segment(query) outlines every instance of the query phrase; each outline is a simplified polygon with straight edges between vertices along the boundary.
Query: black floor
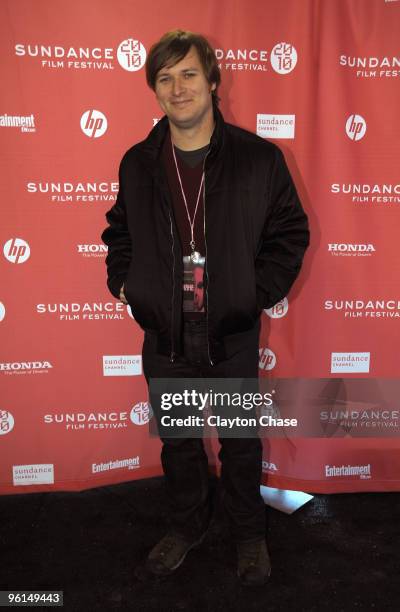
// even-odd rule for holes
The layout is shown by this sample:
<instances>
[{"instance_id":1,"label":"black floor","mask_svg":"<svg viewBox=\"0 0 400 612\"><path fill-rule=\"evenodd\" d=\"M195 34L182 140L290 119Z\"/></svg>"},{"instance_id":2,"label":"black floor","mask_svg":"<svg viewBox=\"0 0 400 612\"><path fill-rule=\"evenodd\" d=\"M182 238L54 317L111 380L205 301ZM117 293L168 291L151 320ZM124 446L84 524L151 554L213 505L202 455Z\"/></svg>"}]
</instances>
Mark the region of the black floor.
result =
<instances>
[{"instance_id":1,"label":"black floor","mask_svg":"<svg viewBox=\"0 0 400 612\"><path fill-rule=\"evenodd\" d=\"M73 493L54 493L0 496L0 590L63 590L65 611L88 611L129 610L137 612L160 611L283 611L400 610L400 493L319 495L291 516L273 510L269 512L269 545L273 567L270 582L262 588L250 590L237 584L235 550L229 539L222 516L218 513L205 541L199 548L190 552L183 565L168 579L139 582L134 576L134 570L154 543L164 535L166 527L163 478L156 478Z\"/></svg>"}]
</instances>

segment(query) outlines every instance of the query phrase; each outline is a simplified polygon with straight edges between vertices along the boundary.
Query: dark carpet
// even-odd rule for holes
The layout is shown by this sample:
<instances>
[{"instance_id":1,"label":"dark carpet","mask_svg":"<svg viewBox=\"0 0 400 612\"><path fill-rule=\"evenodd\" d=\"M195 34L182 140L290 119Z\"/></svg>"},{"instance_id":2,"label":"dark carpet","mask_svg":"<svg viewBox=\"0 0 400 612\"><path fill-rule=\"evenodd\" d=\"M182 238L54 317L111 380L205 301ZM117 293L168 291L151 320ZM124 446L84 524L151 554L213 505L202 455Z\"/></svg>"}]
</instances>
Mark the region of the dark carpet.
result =
<instances>
[{"instance_id":1,"label":"dark carpet","mask_svg":"<svg viewBox=\"0 0 400 612\"><path fill-rule=\"evenodd\" d=\"M319 495L291 516L269 509L268 542L272 560L272 574L268 585L252 589L239 586L236 576L236 555L219 506L205 540L200 547L190 552L185 561L172 577L141 582L135 578L134 571L151 547L164 535L167 526L164 483L162 477L93 489L79 493L50 493L1 496L0 543L1 547L0 590L64 590L64 610L74 612L119 610L146 611L262 611L287 610L291 611L400 610L400 566L399 551L400 493L384 493Z\"/></svg>"}]
</instances>

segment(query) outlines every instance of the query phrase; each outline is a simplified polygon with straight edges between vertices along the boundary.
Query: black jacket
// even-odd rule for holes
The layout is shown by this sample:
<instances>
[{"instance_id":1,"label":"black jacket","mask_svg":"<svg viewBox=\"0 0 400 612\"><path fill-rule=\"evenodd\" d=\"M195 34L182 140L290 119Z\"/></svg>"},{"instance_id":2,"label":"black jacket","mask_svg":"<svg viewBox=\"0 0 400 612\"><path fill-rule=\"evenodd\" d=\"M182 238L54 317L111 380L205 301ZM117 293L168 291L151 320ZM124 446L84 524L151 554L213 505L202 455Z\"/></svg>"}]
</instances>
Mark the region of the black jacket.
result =
<instances>
[{"instance_id":1,"label":"black jacket","mask_svg":"<svg viewBox=\"0 0 400 612\"><path fill-rule=\"evenodd\" d=\"M281 151L277 146L245 130L225 122L219 110L214 108L216 124L205 161L204 226L206 247L205 296L207 314L210 363L215 363L230 355L239 339L256 329L262 309L270 307L286 296L298 274L309 239L308 223ZM109 290L117 299L123 282L126 299L139 326L158 335L158 352L173 357L182 353L182 287L183 271L182 252L161 155L163 141L168 132L168 120L165 116L152 130L147 138L127 151L120 164L118 196L115 205L105 214L109 225L101 236L108 249L107 264Z\"/></svg>"}]
</instances>

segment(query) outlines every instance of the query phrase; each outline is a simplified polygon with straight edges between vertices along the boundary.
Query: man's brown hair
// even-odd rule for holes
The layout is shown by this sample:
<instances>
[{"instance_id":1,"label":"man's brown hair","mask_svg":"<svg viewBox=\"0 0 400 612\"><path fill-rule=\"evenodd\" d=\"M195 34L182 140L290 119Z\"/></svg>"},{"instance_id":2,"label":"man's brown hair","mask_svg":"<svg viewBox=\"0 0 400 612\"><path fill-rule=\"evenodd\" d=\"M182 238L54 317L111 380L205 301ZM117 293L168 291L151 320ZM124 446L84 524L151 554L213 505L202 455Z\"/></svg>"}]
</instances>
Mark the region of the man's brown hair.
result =
<instances>
[{"instance_id":1,"label":"man's brown hair","mask_svg":"<svg viewBox=\"0 0 400 612\"><path fill-rule=\"evenodd\" d=\"M205 37L195 33L178 29L168 32L162 36L160 40L151 47L146 62L146 77L148 85L151 89L155 90L156 77L159 71L165 67L172 67L184 58L192 46L196 49L207 80L209 84L215 83L216 87L212 94L214 102L218 104L219 100L217 90L221 80L220 72L214 51Z\"/></svg>"}]
</instances>

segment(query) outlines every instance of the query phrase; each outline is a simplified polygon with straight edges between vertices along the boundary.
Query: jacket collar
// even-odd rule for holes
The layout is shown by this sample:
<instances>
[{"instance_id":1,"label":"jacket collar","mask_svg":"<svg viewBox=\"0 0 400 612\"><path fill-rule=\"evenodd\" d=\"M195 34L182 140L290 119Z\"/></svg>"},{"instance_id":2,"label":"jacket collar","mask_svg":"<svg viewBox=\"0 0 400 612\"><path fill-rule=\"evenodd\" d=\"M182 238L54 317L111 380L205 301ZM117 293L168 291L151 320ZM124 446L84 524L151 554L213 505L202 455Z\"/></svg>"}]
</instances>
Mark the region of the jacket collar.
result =
<instances>
[{"instance_id":1,"label":"jacket collar","mask_svg":"<svg viewBox=\"0 0 400 612\"><path fill-rule=\"evenodd\" d=\"M163 143L169 131L169 124L167 116L163 116L161 120L157 123L151 131L146 139L138 144L136 148L139 153L143 156L143 162L152 168L154 172L158 173L158 162L161 156ZM214 102L213 107L215 123L215 127L210 142L210 150L208 158L213 159L223 147L225 130L225 123L222 114Z\"/></svg>"}]
</instances>

